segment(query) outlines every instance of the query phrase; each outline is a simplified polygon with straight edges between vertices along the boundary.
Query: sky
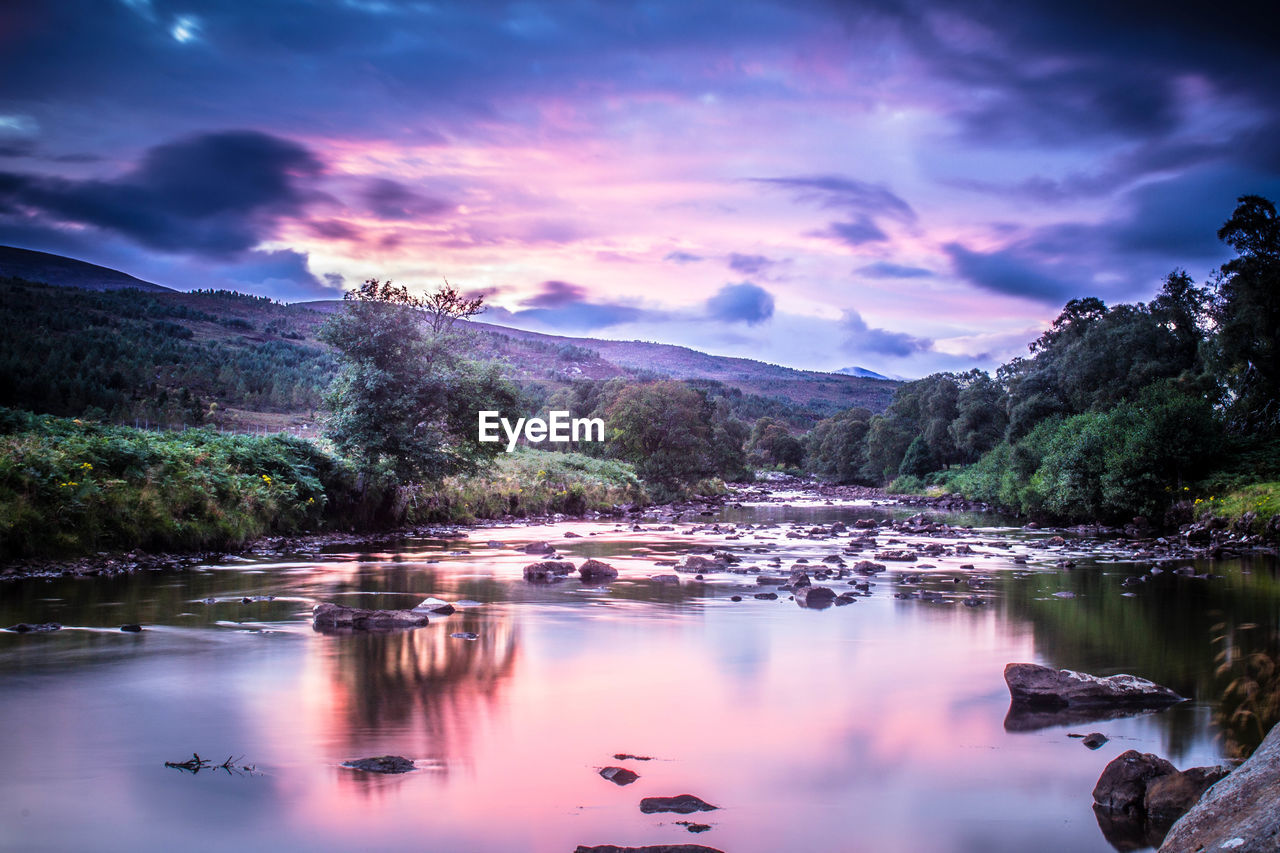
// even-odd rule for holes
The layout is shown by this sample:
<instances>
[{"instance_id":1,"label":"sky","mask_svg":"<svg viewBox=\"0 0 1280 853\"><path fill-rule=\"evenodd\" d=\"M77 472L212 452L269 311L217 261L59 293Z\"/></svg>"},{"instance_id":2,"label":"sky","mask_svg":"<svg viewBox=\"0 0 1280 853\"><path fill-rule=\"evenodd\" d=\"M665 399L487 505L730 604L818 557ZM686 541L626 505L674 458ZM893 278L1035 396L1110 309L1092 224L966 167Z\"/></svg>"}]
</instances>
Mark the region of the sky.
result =
<instances>
[{"instance_id":1,"label":"sky","mask_svg":"<svg viewBox=\"0 0 1280 853\"><path fill-rule=\"evenodd\" d=\"M0 244L70 255L176 288L229 288L290 301L334 298L369 277L428 291L447 281L466 292L486 294L487 321L562 335L658 341L819 371L856 365L899 377L996 365L1020 354L1071 298L1097 296L1109 304L1149 300L1175 267L1204 282L1229 255L1214 234L1246 192L1280 199L1280 18L1263 3L1102 2L994 3L984 0L525 2L7 0L0 8Z\"/></svg>"}]
</instances>

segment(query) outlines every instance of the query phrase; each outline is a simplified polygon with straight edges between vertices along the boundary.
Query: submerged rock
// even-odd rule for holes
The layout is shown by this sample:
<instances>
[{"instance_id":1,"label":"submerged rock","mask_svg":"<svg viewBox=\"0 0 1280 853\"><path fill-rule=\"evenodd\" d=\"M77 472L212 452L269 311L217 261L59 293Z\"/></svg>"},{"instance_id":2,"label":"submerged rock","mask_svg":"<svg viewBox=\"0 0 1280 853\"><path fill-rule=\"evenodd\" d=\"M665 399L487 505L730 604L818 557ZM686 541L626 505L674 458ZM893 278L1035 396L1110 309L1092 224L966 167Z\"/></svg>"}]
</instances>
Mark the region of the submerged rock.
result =
<instances>
[{"instance_id":1,"label":"submerged rock","mask_svg":"<svg viewBox=\"0 0 1280 853\"><path fill-rule=\"evenodd\" d=\"M8 628L7 630L18 633L42 633L60 630L62 627L61 623L52 622L50 623L19 623Z\"/></svg>"},{"instance_id":2,"label":"submerged rock","mask_svg":"<svg viewBox=\"0 0 1280 853\"><path fill-rule=\"evenodd\" d=\"M131 624L127 624L121 625L119 630L122 632L138 633L144 630L140 624L133 623Z\"/></svg>"},{"instance_id":3,"label":"submerged rock","mask_svg":"<svg viewBox=\"0 0 1280 853\"><path fill-rule=\"evenodd\" d=\"M1280 725L1273 728L1253 755L1238 768L1212 786L1188 812L1172 826L1159 853L1190 853L1194 851L1228 850L1237 853L1271 853L1280 848L1280 810L1275 807L1280 800Z\"/></svg>"},{"instance_id":4,"label":"submerged rock","mask_svg":"<svg viewBox=\"0 0 1280 853\"><path fill-rule=\"evenodd\" d=\"M689 814L695 812L715 810L719 807L712 805L693 795L687 794L683 794L672 797L649 797L641 800L640 809L643 813L648 814L663 812L670 812L682 814Z\"/></svg>"},{"instance_id":5,"label":"submerged rock","mask_svg":"<svg viewBox=\"0 0 1280 853\"><path fill-rule=\"evenodd\" d=\"M584 581L611 580L618 577L618 571L608 564L595 559L587 559L579 568L580 577Z\"/></svg>"},{"instance_id":6,"label":"submerged rock","mask_svg":"<svg viewBox=\"0 0 1280 853\"><path fill-rule=\"evenodd\" d=\"M1184 701L1184 697L1167 688L1136 676L1125 674L1103 677L1066 670L1057 670L1029 663L1011 663L1006 666L1004 676L1014 704L1042 708L1103 707L1119 705L1139 707L1160 707Z\"/></svg>"},{"instance_id":7,"label":"submerged rock","mask_svg":"<svg viewBox=\"0 0 1280 853\"><path fill-rule=\"evenodd\" d=\"M429 621L425 614L409 610L373 610L358 608L351 608L331 603L322 603L313 608L313 628L317 630L368 630L375 631L409 629L427 625Z\"/></svg>"},{"instance_id":8,"label":"submerged rock","mask_svg":"<svg viewBox=\"0 0 1280 853\"><path fill-rule=\"evenodd\" d=\"M1082 738L1081 743L1091 750L1096 750L1105 744L1110 740L1104 735L1097 732L1093 732Z\"/></svg>"},{"instance_id":9,"label":"submerged rock","mask_svg":"<svg viewBox=\"0 0 1280 853\"><path fill-rule=\"evenodd\" d=\"M342 766L354 769L369 772L392 774L406 773L415 769L415 763L411 760L400 756L387 755L383 756L344 761Z\"/></svg>"}]
</instances>

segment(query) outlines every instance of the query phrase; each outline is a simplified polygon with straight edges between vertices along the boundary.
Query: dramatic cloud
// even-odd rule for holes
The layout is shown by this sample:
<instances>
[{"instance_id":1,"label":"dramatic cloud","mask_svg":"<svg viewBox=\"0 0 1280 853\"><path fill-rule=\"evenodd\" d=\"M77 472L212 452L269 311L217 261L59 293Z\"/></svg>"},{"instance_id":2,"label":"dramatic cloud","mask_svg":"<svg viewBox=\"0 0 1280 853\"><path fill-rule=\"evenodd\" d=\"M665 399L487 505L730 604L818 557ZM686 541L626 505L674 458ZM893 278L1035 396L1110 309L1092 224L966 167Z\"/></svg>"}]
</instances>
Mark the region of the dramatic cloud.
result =
<instances>
[{"instance_id":1,"label":"dramatic cloud","mask_svg":"<svg viewBox=\"0 0 1280 853\"><path fill-rule=\"evenodd\" d=\"M727 260L728 266L735 271L747 275L758 275L774 265L774 261L762 255L754 255L742 254L734 252L730 254Z\"/></svg>"},{"instance_id":2,"label":"dramatic cloud","mask_svg":"<svg viewBox=\"0 0 1280 853\"><path fill-rule=\"evenodd\" d=\"M709 317L726 322L742 322L752 326L768 319L774 314L774 298L768 291L750 282L726 285L707 301L707 310Z\"/></svg>"},{"instance_id":3,"label":"dramatic cloud","mask_svg":"<svg viewBox=\"0 0 1280 853\"><path fill-rule=\"evenodd\" d=\"M905 279L934 277L935 272L925 268L880 261L860 267L855 272L872 278Z\"/></svg>"},{"instance_id":4,"label":"dramatic cloud","mask_svg":"<svg viewBox=\"0 0 1280 853\"><path fill-rule=\"evenodd\" d=\"M524 304L537 308L560 308L575 303L582 302L587 295L587 289L581 286L562 281L550 280L542 283L541 290L537 295L524 300Z\"/></svg>"},{"instance_id":5,"label":"dramatic cloud","mask_svg":"<svg viewBox=\"0 0 1280 853\"><path fill-rule=\"evenodd\" d=\"M932 349L933 341L908 334L870 327L856 310L848 309L844 313L841 323L842 328L846 335L843 347L846 352L853 354L871 354L899 358L903 358Z\"/></svg>"},{"instance_id":6,"label":"dramatic cloud","mask_svg":"<svg viewBox=\"0 0 1280 853\"><path fill-rule=\"evenodd\" d=\"M455 209L456 206L442 200L425 196L394 180L379 178L368 181L363 189L362 196L368 208L376 217L386 220L414 220L435 217Z\"/></svg>"},{"instance_id":7,"label":"dramatic cloud","mask_svg":"<svg viewBox=\"0 0 1280 853\"><path fill-rule=\"evenodd\" d=\"M943 248L951 259L957 275L981 289L995 293L1023 297L1054 305L1063 303L1078 291L1078 285L1071 282L1057 279L1038 270L1017 251L1008 249L985 252L971 250L958 243L948 243Z\"/></svg>"},{"instance_id":8,"label":"dramatic cloud","mask_svg":"<svg viewBox=\"0 0 1280 853\"><path fill-rule=\"evenodd\" d=\"M77 180L0 172L0 210L21 206L49 225L87 225L125 236L149 248L175 252L183 251L215 257L247 251L273 236L281 219L300 215L313 196L304 183L324 171L322 165L306 148L287 140L256 132L225 132L189 138L151 148L136 168L113 180Z\"/></svg>"}]
</instances>

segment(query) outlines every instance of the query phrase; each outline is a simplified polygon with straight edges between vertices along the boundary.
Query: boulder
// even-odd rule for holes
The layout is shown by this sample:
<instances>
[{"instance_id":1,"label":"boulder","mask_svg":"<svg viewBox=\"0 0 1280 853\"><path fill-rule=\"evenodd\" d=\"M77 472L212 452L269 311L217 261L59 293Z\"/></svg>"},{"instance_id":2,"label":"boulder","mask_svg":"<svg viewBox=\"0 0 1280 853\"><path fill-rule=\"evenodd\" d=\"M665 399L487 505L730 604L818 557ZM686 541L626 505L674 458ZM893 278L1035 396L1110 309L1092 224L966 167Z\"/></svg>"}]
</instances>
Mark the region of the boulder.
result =
<instances>
[{"instance_id":1,"label":"boulder","mask_svg":"<svg viewBox=\"0 0 1280 853\"><path fill-rule=\"evenodd\" d=\"M816 586L803 586L795 588L794 597L797 604L802 607L814 609L823 609L831 606L837 597L834 591L826 587Z\"/></svg>"},{"instance_id":2,"label":"boulder","mask_svg":"<svg viewBox=\"0 0 1280 853\"><path fill-rule=\"evenodd\" d=\"M1030 707L1055 708L1105 707L1119 705L1135 707L1161 707L1184 701L1183 697L1171 690L1148 680L1125 674L1103 677L1066 670L1057 670L1029 663L1010 663L1003 672L1014 704Z\"/></svg>"},{"instance_id":3,"label":"boulder","mask_svg":"<svg viewBox=\"0 0 1280 853\"><path fill-rule=\"evenodd\" d=\"M579 568L579 573L582 580L587 581L610 580L618 577L618 571L608 564L595 559L587 559Z\"/></svg>"},{"instance_id":4,"label":"boulder","mask_svg":"<svg viewBox=\"0 0 1280 853\"><path fill-rule=\"evenodd\" d=\"M721 571L727 567L728 561L718 557L710 557L699 555L688 555L679 563L675 567L676 571L688 573L694 573L706 571Z\"/></svg>"},{"instance_id":5,"label":"boulder","mask_svg":"<svg viewBox=\"0 0 1280 853\"><path fill-rule=\"evenodd\" d=\"M415 766L412 760L400 756L386 755L377 757L349 760L343 763L344 767L370 772L393 774L404 773L414 770Z\"/></svg>"},{"instance_id":6,"label":"boulder","mask_svg":"<svg viewBox=\"0 0 1280 853\"><path fill-rule=\"evenodd\" d=\"M913 562L917 560L917 553L907 550L886 550L876 553L877 560L893 561Z\"/></svg>"},{"instance_id":7,"label":"boulder","mask_svg":"<svg viewBox=\"0 0 1280 853\"><path fill-rule=\"evenodd\" d=\"M313 608L313 628L317 630L360 630L379 631L417 628L428 624L428 618L424 613L408 610L375 610L347 607L331 603L322 603Z\"/></svg>"},{"instance_id":8,"label":"boulder","mask_svg":"<svg viewBox=\"0 0 1280 853\"><path fill-rule=\"evenodd\" d=\"M1149 819L1172 822L1178 819L1197 803L1205 792L1213 785L1228 775L1229 769L1222 767L1197 767L1159 777L1148 782L1144 803L1145 810Z\"/></svg>"},{"instance_id":9,"label":"boulder","mask_svg":"<svg viewBox=\"0 0 1280 853\"><path fill-rule=\"evenodd\" d=\"M762 574L757 576L756 581L758 585L780 586L785 585L789 581L785 578L767 575Z\"/></svg>"},{"instance_id":10,"label":"boulder","mask_svg":"<svg viewBox=\"0 0 1280 853\"><path fill-rule=\"evenodd\" d=\"M1275 806L1280 800L1280 725L1273 728L1253 755L1238 768L1212 786L1188 812L1173 825L1160 849L1160 853L1184 853L1225 850L1241 853L1272 853L1280 848L1280 810Z\"/></svg>"},{"instance_id":11,"label":"boulder","mask_svg":"<svg viewBox=\"0 0 1280 853\"><path fill-rule=\"evenodd\" d=\"M1105 768L1093 790L1093 798L1097 807L1110 812L1138 815L1144 812L1148 784L1151 780L1179 772L1170 762L1153 754L1128 750L1110 762Z\"/></svg>"},{"instance_id":12,"label":"boulder","mask_svg":"<svg viewBox=\"0 0 1280 853\"><path fill-rule=\"evenodd\" d=\"M554 546L545 541L535 541L524 546L522 551L527 554L549 554L554 552Z\"/></svg>"},{"instance_id":13,"label":"boulder","mask_svg":"<svg viewBox=\"0 0 1280 853\"><path fill-rule=\"evenodd\" d=\"M661 812L672 812L682 814L689 814L695 812L714 810L718 808L693 795L687 794L682 794L672 797L649 797L641 800L640 807L642 813L649 814Z\"/></svg>"},{"instance_id":14,"label":"boulder","mask_svg":"<svg viewBox=\"0 0 1280 853\"><path fill-rule=\"evenodd\" d=\"M570 561L548 560L533 563L524 567L523 574L525 579L534 582L547 582L568 575L574 571L574 566Z\"/></svg>"}]
</instances>

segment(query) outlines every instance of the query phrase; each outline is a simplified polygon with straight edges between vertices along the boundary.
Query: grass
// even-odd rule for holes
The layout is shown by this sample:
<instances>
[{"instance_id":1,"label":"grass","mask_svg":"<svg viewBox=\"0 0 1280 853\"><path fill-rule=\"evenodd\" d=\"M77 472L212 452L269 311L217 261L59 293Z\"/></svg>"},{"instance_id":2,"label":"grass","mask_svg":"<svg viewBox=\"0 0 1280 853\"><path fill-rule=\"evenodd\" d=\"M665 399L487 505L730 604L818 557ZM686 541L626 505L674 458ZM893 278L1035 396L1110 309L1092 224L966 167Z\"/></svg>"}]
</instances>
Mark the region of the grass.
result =
<instances>
[{"instance_id":1,"label":"grass","mask_svg":"<svg viewBox=\"0 0 1280 853\"><path fill-rule=\"evenodd\" d=\"M403 523L466 522L487 518L584 513L626 503L644 503L650 499L630 464L573 454L525 450L500 456L490 469L474 476L450 478L437 486L411 488L376 482L362 490L352 466L311 441L287 435L249 436L201 429L178 432L158 432L0 409L0 558L79 556L102 551L181 551L236 548L267 534L298 534L334 528L353 529Z\"/></svg>"},{"instance_id":2,"label":"grass","mask_svg":"<svg viewBox=\"0 0 1280 853\"><path fill-rule=\"evenodd\" d=\"M572 453L543 452L522 448L511 454L502 454L488 471L467 477L448 478L438 487L421 491L412 497L409 512L410 520L463 522L507 516L538 516L555 514L578 515L593 511L606 511L619 504L648 502L649 496L630 464Z\"/></svg>"}]
</instances>

